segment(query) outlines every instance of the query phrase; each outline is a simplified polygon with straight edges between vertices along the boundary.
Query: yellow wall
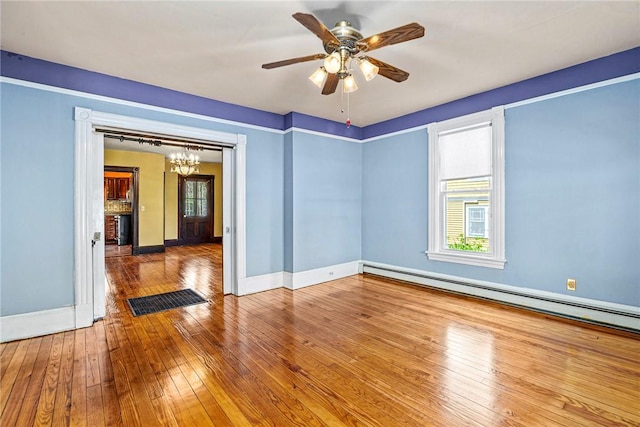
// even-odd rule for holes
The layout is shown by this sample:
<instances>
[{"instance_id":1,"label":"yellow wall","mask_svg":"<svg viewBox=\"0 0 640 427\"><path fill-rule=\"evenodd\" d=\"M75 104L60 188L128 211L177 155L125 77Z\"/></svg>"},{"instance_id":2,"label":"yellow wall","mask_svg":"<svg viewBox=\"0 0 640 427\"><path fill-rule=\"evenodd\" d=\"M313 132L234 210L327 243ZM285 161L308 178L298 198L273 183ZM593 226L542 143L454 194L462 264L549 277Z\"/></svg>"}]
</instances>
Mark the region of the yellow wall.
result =
<instances>
[{"instance_id":1,"label":"yellow wall","mask_svg":"<svg viewBox=\"0 0 640 427\"><path fill-rule=\"evenodd\" d=\"M165 216L164 231L166 240L174 240L178 238L178 183L177 174L171 172L171 166L168 159L165 159Z\"/></svg>"},{"instance_id":2,"label":"yellow wall","mask_svg":"<svg viewBox=\"0 0 640 427\"><path fill-rule=\"evenodd\" d=\"M164 245L164 178L165 162L163 154L137 152L118 150L104 150L104 162L105 166L139 167L139 193L138 198L139 246L149 246Z\"/></svg>"},{"instance_id":3,"label":"yellow wall","mask_svg":"<svg viewBox=\"0 0 640 427\"><path fill-rule=\"evenodd\" d=\"M166 240L178 239L178 174L170 172L171 166L168 160L165 160L165 167L166 171L165 178L165 218L164 231ZM201 163L199 167L199 175L211 175L215 176L214 183L214 236L218 237L222 236L222 163Z\"/></svg>"}]
</instances>

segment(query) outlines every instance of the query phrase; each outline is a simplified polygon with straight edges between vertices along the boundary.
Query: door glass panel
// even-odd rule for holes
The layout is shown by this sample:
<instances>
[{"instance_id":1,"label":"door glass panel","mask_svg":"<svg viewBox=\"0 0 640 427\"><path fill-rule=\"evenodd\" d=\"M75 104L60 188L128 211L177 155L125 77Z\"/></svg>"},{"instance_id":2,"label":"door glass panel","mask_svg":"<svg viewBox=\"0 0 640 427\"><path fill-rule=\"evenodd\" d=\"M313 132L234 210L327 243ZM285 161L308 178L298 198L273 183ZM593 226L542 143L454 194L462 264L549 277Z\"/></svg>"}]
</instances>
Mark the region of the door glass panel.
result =
<instances>
[{"instance_id":1,"label":"door glass panel","mask_svg":"<svg viewBox=\"0 0 640 427\"><path fill-rule=\"evenodd\" d=\"M187 199L185 202L185 215L189 217L193 217L195 213L195 200L193 199Z\"/></svg>"},{"instance_id":2,"label":"door glass panel","mask_svg":"<svg viewBox=\"0 0 640 427\"><path fill-rule=\"evenodd\" d=\"M184 203L185 207L185 216L190 217L207 217L208 215L209 195L207 181L193 180L185 180L185 199Z\"/></svg>"},{"instance_id":3,"label":"door glass panel","mask_svg":"<svg viewBox=\"0 0 640 427\"><path fill-rule=\"evenodd\" d=\"M204 181L199 181L197 188L197 215L201 217L205 217L208 215L207 208L208 203L207 202L207 198L208 194L207 189L207 183Z\"/></svg>"}]
</instances>

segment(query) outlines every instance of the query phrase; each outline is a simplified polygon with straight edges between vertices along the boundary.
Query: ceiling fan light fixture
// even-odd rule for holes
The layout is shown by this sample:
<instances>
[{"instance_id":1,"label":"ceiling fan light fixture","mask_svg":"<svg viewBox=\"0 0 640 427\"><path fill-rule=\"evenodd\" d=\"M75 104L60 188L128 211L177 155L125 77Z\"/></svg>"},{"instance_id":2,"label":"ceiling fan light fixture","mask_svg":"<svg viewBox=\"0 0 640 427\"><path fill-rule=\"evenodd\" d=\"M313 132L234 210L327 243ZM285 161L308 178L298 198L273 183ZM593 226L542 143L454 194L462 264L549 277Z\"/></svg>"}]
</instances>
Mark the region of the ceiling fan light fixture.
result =
<instances>
[{"instance_id":1,"label":"ceiling fan light fixture","mask_svg":"<svg viewBox=\"0 0 640 427\"><path fill-rule=\"evenodd\" d=\"M377 75L379 71L379 67L372 64L366 57L359 59L359 67L364 76L366 81L371 81Z\"/></svg>"},{"instance_id":2,"label":"ceiling fan light fixture","mask_svg":"<svg viewBox=\"0 0 640 427\"><path fill-rule=\"evenodd\" d=\"M314 83L317 87L322 88L322 86L327 76L327 72L323 66L320 66L309 78L309 80Z\"/></svg>"},{"instance_id":3,"label":"ceiling fan light fixture","mask_svg":"<svg viewBox=\"0 0 640 427\"><path fill-rule=\"evenodd\" d=\"M324 59L324 67L327 73L336 73L340 70L341 66L341 61L340 54L336 51L335 51Z\"/></svg>"},{"instance_id":4,"label":"ceiling fan light fixture","mask_svg":"<svg viewBox=\"0 0 640 427\"><path fill-rule=\"evenodd\" d=\"M355 92L358 88L355 79L350 73L348 76L343 79L343 91L344 93L348 93Z\"/></svg>"}]
</instances>

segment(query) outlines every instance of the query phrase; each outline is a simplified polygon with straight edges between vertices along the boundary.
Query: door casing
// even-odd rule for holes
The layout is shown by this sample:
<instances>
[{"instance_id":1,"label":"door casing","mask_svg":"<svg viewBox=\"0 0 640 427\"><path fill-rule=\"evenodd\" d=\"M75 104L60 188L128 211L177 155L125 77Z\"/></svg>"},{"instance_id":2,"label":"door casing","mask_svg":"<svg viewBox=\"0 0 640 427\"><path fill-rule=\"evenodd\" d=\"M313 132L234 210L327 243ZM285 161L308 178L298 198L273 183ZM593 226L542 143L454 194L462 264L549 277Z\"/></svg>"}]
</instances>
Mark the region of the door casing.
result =
<instances>
[{"instance_id":1,"label":"door casing","mask_svg":"<svg viewBox=\"0 0 640 427\"><path fill-rule=\"evenodd\" d=\"M101 134L95 132L95 127L150 133L210 141L223 147L223 244L227 245L223 253L223 293L238 294L238 282L246 277L246 201L246 135L222 132L101 112L77 106L74 111L75 126L74 139L74 262L75 328L90 326L95 319L104 317L106 300L104 269L104 207L103 192L104 140Z\"/></svg>"}]
</instances>

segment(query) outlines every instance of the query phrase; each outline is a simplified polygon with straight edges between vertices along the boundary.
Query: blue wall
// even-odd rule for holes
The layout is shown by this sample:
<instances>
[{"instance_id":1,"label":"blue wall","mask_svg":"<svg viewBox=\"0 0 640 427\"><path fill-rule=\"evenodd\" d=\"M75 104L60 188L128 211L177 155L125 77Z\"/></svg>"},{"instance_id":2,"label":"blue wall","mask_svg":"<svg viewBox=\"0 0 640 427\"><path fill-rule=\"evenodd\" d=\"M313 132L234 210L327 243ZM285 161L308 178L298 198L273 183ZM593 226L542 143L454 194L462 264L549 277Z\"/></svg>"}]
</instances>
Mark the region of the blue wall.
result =
<instances>
[{"instance_id":1,"label":"blue wall","mask_svg":"<svg viewBox=\"0 0 640 427\"><path fill-rule=\"evenodd\" d=\"M285 271L298 272L353 261L361 260L361 197L362 161L361 154L362 144L328 139L323 136L294 132L292 139L292 161L291 202L293 206L292 213L292 247L284 250L293 256L291 263L284 261L292 270Z\"/></svg>"},{"instance_id":2,"label":"blue wall","mask_svg":"<svg viewBox=\"0 0 640 427\"><path fill-rule=\"evenodd\" d=\"M284 137L284 195L283 199L284 207L284 271L293 272L294 247L293 243L294 239L293 218L293 188L294 184L293 163L293 132L288 132Z\"/></svg>"},{"instance_id":3,"label":"blue wall","mask_svg":"<svg viewBox=\"0 0 640 427\"><path fill-rule=\"evenodd\" d=\"M0 88L2 118L0 132L2 143L1 169L2 177L2 215L1 219L2 235L2 254L0 298L2 314L12 314L73 305L74 300L73 279L73 190L74 158L72 109L65 109L65 101L59 97L44 96L42 92L3 84Z\"/></svg>"},{"instance_id":4,"label":"blue wall","mask_svg":"<svg viewBox=\"0 0 640 427\"><path fill-rule=\"evenodd\" d=\"M1 83L1 146L2 217L0 313L4 316L74 305L73 271L74 107L78 106L115 114L247 135L247 277L283 271L297 272L360 259L361 179L361 144L298 132L287 132L223 123L7 83ZM26 171L21 167L25 163L30 166Z\"/></svg>"},{"instance_id":5,"label":"blue wall","mask_svg":"<svg viewBox=\"0 0 640 427\"><path fill-rule=\"evenodd\" d=\"M506 265L504 271L428 260L424 253L427 248L428 151L426 130L422 130L365 143L363 157L363 259L406 267L557 293L566 293L566 278L577 278L578 288L571 295L599 300L640 306L640 80L634 80L508 109L505 114L506 190Z\"/></svg>"},{"instance_id":6,"label":"blue wall","mask_svg":"<svg viewBox=\"0 0 640 427\"><path fill-rule=\"evenodd\" d=\"M506 103L640 71L640 47L597 60L360 129L296 113L281 116L21 56L2 51L1 76L223 119L214 121L7 83L1 83L1 171L0 314L4 316L73 305L73 108L79 106L117 114L247 135L247 273L248 277L283 271L296 272L363 259L510 285L562 293L568 276L578 279L576 296L640 306L640 179L639 80L614 85L506 110L506 268L499 270L428 261L425 254L427 242L427 133L424 129L359 144L339 137L359 139L374 137ZM20 164L30 165L25 173Z\"/></svg>"},{"instance_id":7,"label":"blue wall","mask_svg":"<svg viewBox=\"0 0 640 427\"><path fill-rule=\"evenodd\" d=\"M3 316L74 305L73 274L73 213L74 133L73 109L78 105L99 111L247 135L247 276L283 271L283 134L198 119L3 83L1 87L1 130L2 218L0 310Z\"/></svg>"},{"instance_id":8,"label":"blue wall","mask_svg":"<svg viewBox=\"0 0 640 427\"><path fill-rule=\"evenodd\" d=\"M640 306L640 79L609 86L511 109L506 112L506 142L507 252L509 280L515 285L557 292L569 292L563 289L567 278L576 278L578 285L576 296Z\"/></svg>"},{"instance_id":9,"label":"blue wall","mask_svg":"<svg viewBox=\"0 0 640 427\"><path fill-rule=\"evenodd\" d=\"M427 247L428 181L428 150L427 131L424 129L366 143L363 148L363 185L362 254L364 260L382 262L399 266L418 268L423 267Z\"/></svg>"}]
</instances>

